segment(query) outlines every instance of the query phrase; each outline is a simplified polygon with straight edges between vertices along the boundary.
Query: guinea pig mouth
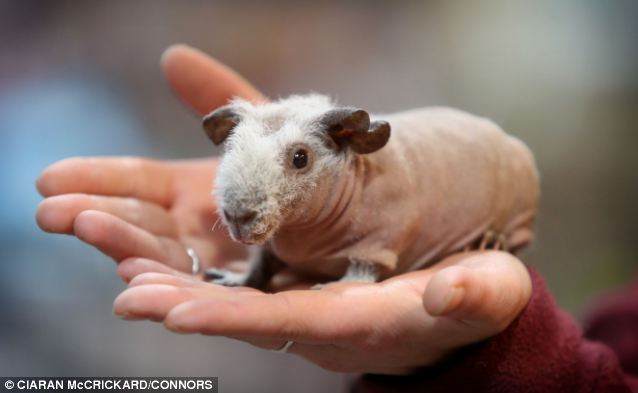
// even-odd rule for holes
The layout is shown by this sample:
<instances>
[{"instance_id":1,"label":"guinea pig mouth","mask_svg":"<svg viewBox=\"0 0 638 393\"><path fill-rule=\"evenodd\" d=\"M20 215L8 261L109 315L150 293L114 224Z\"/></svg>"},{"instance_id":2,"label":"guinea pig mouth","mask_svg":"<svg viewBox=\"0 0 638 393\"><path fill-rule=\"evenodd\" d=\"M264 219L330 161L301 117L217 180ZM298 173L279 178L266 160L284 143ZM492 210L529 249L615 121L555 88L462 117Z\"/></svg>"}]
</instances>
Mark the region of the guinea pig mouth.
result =
<instances>
[{"instance_id":1,"label":"guinea pig mouth","mask_svg":"<svg viewBox=\"0 0 638 393\"><path fill-rule=\"evenodd\" d=\"M239 225L235 223L229 223L228 225L231 235L233 239L247 245L262 244L270 238L273 231L275 225L269 224L265 230L260 230L259 232L255 232L252 228L248 228L244 226Z\"/></svg>"}]
</instances>

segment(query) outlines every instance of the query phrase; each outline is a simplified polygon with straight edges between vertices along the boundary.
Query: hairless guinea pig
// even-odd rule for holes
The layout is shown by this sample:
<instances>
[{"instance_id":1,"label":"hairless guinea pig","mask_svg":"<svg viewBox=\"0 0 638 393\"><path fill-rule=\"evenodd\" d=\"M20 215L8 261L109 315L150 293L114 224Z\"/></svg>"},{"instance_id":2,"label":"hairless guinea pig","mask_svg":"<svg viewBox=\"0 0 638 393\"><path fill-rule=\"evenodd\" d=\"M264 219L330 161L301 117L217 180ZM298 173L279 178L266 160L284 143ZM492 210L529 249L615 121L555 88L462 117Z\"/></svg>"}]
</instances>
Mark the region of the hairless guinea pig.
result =
<instances>
[{"instance_id":1,"label":"hairless guinea pig","mask_svg":"<svg viewBox=\"0 0 638 393\"><path fill-rule=\"evenodd\" d=\"M238 99L204 117L203 124L207 134L215 144L225 143L225 153L218 169L214 192L221 217L234 239L243 243L259 245L246 272L238 273L217 269L206 271L207 278L224 285L241 285L263 288L277 271L285 265L299 271L347 281L374 281L396 274L425 267L453 253L476 248L490 248L516 251L531 242L538 197L538 176L532 154L522 142L506 134L491 121L454 109L437 107L411 110L377 118L360 109L336 106L327 96L313 95L292 96L272 103L254 104Z\"/></svg>"}]
</instances>

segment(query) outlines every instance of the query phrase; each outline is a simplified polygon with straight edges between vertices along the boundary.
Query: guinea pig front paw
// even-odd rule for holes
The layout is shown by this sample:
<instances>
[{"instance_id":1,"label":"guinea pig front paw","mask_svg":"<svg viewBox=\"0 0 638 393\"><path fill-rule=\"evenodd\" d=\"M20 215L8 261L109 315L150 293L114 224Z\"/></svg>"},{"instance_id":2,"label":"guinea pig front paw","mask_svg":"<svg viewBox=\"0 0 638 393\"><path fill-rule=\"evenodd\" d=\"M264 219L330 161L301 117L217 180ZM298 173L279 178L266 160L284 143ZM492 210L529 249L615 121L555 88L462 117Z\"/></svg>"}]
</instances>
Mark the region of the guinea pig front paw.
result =
<instances>
[{"instance_id":1,"label":"guinea pig front paw","mask_svg":"<svg viewBox=\"0 0 638 393\"><path fill-rule=\"evenodd\" d=\"M244 273L233 272L225 269L209 268L204 273L204 280L209 281L216 284L227 286L246 286L248 279L248 274Z\"/></svg>"}]
</instances>

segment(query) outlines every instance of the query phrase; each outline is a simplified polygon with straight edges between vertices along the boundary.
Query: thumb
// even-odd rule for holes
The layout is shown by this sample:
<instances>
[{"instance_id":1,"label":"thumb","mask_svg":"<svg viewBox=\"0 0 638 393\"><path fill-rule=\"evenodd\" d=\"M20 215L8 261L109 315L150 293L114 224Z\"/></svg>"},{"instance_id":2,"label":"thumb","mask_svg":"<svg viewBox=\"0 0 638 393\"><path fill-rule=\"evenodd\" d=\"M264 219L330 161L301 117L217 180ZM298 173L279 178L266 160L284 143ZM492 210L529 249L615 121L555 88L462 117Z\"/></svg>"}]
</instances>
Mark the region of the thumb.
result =
<instances>
[{"instance_id":1,"label":"thumb","mask_svg":"<svg viewBox=\"0 0 638 393\"><path fill-rule=\"evenodd\" d=\"M501 252L488 251L479 253L473 253L459 259L451 266L444 268L433 275L428 284L424 293L423 304L426 311L431 315L451 318L461 320L470 325L493 332L503 331L518 315L528 302L531 295L531 280L528 272L524 265L513 255Z\"/></svg>"}]
</instances>

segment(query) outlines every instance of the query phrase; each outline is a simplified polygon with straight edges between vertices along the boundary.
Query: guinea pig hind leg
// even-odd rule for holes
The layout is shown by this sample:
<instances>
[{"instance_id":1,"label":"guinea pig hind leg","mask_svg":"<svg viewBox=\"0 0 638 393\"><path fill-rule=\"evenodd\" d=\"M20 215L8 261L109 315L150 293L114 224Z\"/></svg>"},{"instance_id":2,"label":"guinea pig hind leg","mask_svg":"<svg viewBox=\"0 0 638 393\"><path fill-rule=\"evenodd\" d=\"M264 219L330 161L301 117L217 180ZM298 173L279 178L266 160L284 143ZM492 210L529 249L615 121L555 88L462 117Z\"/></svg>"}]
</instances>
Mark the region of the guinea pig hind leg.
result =
<instances>
[{"instance_id":1,"label":"guinea pig hind leg","mask_svg":"<svg viewBox=\"0 0 638 393\"><path fill-rule=\"evenodd\" d=\"M377 265L371 262L359 259L352 258L346 272L343 277L338 281L343 282L368 282L372 283L377 281L379 277L379 274Z\"/></svg>"},{"instance_id":2,"label":"guinea pig hind leg","mask_svg":"<svg viewBox=\"0 0 638 393\"><path fill-rule=\"evenodd\" d=\"M333 282L356 282L373 283L378 281L379 275L377 264L364 260L351 258L345 274L338 280ZM324 284L316 284L311 289L319 290L329 283Z\"/></svg>"}]
</instances>

